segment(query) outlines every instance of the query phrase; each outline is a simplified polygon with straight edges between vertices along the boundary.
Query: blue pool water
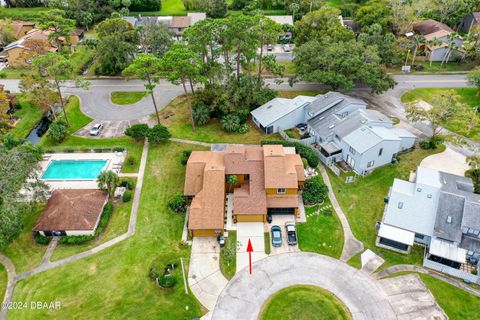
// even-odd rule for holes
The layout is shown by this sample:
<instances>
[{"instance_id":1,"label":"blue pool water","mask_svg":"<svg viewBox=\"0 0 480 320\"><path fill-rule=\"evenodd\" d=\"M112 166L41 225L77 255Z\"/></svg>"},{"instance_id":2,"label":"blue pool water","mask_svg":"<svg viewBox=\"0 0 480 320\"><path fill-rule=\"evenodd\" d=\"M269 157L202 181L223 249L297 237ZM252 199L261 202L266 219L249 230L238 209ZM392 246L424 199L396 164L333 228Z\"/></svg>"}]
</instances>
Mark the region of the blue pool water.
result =
<instances>
[{"instance_id":1,"label":"blue pool water","mask_svg":"<svg viewBox=\"0 0 480 320\"><path fill-rule=\"evenodd\" d=\"M99 174L106 165L108 160L54 160L50 162L50 163L46 171L42 174L42 179L47 180L89 180L96 179Z\"/></svg>"}]
</instances>

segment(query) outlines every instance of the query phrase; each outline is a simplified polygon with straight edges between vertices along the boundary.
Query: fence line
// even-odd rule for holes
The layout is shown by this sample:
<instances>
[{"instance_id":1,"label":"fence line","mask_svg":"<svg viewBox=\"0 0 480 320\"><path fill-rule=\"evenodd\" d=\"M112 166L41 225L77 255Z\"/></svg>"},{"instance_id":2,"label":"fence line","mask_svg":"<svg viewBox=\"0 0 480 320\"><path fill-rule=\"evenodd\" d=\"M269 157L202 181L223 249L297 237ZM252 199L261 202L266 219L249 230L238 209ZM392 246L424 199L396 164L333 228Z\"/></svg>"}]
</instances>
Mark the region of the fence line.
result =
<instances>
[{"instance_id":1,"label":"fence line","mask_svg":"<svg viewBox=\"0 0 480 320\"><path fill-rule=\"evenodd\" d=\"M439 263L426 259L424 259L423 264L423 266L449 275L475 283L480 284L480 276L468 273Z\"/></svg>"}]
</instances>

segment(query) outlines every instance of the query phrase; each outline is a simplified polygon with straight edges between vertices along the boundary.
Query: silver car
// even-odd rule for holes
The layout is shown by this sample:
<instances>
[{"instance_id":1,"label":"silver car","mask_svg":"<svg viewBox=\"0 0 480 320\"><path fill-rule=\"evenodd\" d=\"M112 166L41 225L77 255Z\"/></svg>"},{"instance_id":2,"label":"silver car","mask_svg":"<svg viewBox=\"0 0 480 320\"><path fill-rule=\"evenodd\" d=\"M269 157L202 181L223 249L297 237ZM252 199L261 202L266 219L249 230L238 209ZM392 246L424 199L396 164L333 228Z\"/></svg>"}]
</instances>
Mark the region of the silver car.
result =
<instances>
[{"instance_id":1,"label":"silver car","mask_svg":"<svg viewBox=\"0 0 480 320\"><path fill-rule=\"evenodd\" d=\"M98 123L94 125L90 131L90 135L93 136L98 136L102 129L103 129L103 125L100 123Z\"/></svg>"}]
</instances>

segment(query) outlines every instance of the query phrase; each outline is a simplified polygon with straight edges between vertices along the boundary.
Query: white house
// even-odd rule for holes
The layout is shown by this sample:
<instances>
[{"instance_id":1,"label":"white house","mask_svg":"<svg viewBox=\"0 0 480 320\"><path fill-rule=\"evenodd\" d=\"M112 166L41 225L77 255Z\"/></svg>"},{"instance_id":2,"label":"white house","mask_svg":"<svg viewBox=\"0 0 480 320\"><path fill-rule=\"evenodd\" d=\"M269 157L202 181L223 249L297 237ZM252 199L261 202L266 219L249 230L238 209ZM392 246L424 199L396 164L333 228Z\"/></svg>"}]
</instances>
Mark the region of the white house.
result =
<instances>
[{"instance_id":1,"label":"white house","mask_svg":"<svg viewBox=\"0 0 480 320\"><path fill-rule=\"evenodd\" d=\"M419 167L412 182L395 179L388 197L383 219L380 225L376 242L378 246L405 253L410 252L412 246L416 243L424 245L426 254L424 261L425 266L459 277L473 281L480 281L478 277L474 277L469 271L479 267L480 253L480 195L473 193L473 182L468 178L421 167Z\"/></svg>"},{"instance_id":2,"label":"white house","mask_svg":"<svg viewBox=\"0 0 480 320\"><path fill-rule=\"evenodd\" d=\"M392 162L398 153L412 148L415 142L415 136L406 130L393 127L393 123L389 118L377 111L368 109L365 101L336 92L331 92L314 97L298 96L293 99L275 98L251 112L254 123L264 132L268 134L293 128L299 125L306 127L307 136L301 142L305 144L313 144L323 162L329 165L337 162L344 161L358 174L364 175L378 167Z\"/></svg>"}]
</instances>

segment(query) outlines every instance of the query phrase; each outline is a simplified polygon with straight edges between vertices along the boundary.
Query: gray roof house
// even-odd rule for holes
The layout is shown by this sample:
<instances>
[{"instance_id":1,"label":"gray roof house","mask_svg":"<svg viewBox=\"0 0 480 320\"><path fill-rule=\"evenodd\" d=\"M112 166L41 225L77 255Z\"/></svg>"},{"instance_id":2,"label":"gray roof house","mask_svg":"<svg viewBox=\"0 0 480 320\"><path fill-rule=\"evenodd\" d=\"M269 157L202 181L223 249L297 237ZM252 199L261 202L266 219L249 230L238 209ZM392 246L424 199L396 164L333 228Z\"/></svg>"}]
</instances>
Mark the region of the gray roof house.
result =
<instances>
[{"instance_id":1,"label":"gray roof house","mask_svg":"<svg viewBox=\"0 0 480 320\"><path fill-rule=\"evenodd\" d=\"M410 149L415 144L415 136L406 130L393 127L393 123L389 118L377 111L367 109L367 103L360 99L355 98L336 92L330 92L326 94L313 97L298 96L293 99L275 98L251 112L254 123L264 132L268 134L285 130L301 124L307 127L306 132L310 136L300 142L308 145L312 144L323 162L330 166L336 162L344 161L358 174L364 175L378 167L392 162L396 155L400 152Z\"/></svg>"},{"instance_id":2,"label":"gray roof house","mask_svg":"<svg viewBox=\"0 0 480 320\"><path fill-rule=\"evenodd\" d=\"M421 167L418 167L413 182L395 179L389 195L383 218L379 228L376 245L397 251L408 253L413 245L417 243L426 246L424 266L475 282L480 283L480 277L471 275L470 271L475 268L479 268L480 252L480 195L473 193L473 182L468 178Z\"/></svg>"}]
</instances>

